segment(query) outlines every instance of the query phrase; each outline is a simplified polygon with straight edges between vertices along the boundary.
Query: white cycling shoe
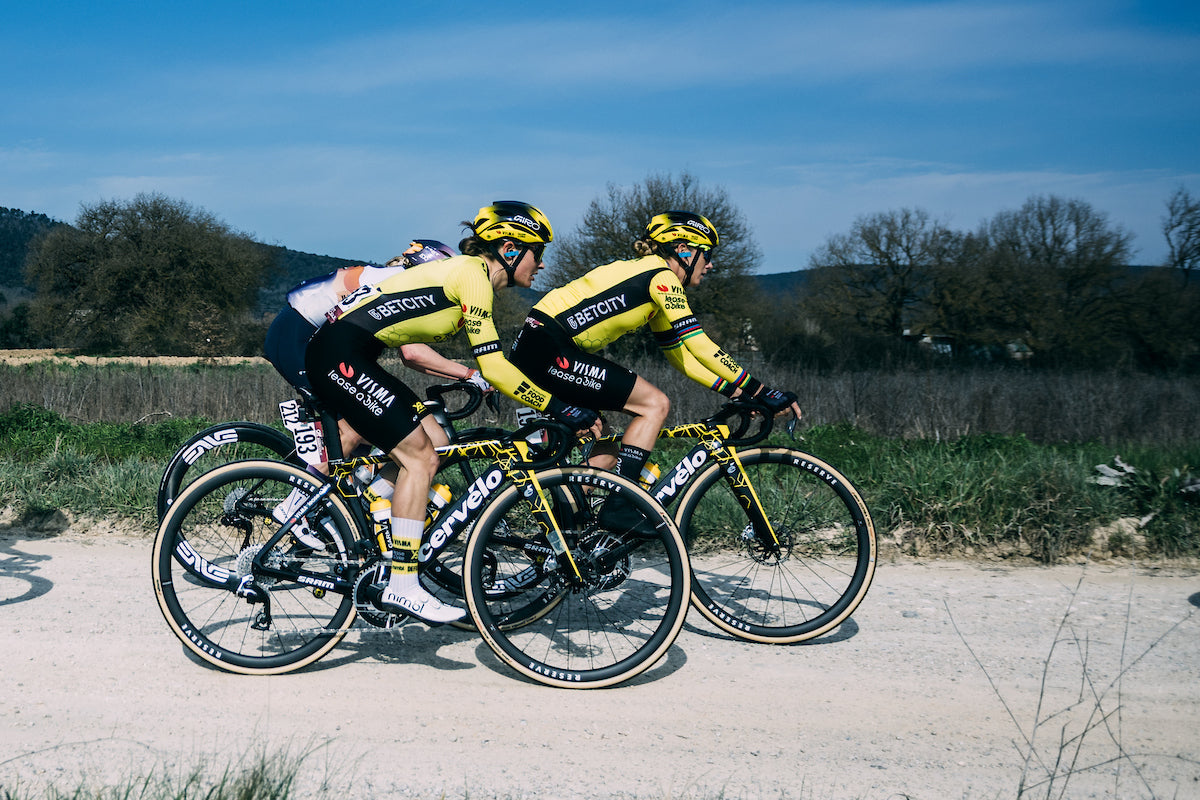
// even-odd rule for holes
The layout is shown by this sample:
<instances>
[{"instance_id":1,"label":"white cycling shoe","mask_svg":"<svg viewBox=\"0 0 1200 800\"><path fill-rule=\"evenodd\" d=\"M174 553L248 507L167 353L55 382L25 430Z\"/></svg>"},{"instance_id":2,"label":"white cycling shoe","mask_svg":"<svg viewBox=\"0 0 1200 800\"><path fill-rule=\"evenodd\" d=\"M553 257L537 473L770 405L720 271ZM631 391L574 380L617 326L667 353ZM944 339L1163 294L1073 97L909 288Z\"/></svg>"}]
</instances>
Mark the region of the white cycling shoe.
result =
<instances>
[{"instance_id":1,"label":"white cycling shoe","mask_svg":"<svg viewBox=\"0 0 1200 800\"><path fill-rule=\"evenodd\" d=\"M272 511L272 517L282 525L308 498L308 494L297 487ZM305 519L300 518L292 528L291 533L300 544L312 550L325 550L325 544L311 529Z\"/></svg>"},{"instance_id":2,"label":"white cycling shoe","mask_svg":"<svg viewBox=\"0 0 1200 800\"><path fill-rule=\"evenodd\" d=\"M388 586L382 592L379 599L375 604L377 608L388 613L397 614L402 613L416 617L428 623L439 625L461 620L466 614L466 610L445 604L432 595L420 585L400 591Z\"/></svg>"}]
</instances>

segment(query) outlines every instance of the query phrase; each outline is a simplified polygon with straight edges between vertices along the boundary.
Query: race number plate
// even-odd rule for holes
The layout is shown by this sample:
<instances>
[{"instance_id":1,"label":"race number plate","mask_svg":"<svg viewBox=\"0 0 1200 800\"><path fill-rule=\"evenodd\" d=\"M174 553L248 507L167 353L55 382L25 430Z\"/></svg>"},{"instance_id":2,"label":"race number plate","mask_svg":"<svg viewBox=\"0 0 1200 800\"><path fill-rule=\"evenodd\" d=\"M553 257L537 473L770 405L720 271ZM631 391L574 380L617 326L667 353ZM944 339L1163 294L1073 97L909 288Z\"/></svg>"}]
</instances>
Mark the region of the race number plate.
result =
<instances>
[{"instance_id":1,"label":"race number plate","mask_svg":"<svg viewBox=\"0 0 1200 800\"><path fill-rule=\"evenodd\" d=\"M294 399L279 403L280 414L286 429L292 433L297 453L308 465L322 465L327 459L321 424L319 420L306 420L302 418L298 401Z\"/></svg>"}]
</instances>

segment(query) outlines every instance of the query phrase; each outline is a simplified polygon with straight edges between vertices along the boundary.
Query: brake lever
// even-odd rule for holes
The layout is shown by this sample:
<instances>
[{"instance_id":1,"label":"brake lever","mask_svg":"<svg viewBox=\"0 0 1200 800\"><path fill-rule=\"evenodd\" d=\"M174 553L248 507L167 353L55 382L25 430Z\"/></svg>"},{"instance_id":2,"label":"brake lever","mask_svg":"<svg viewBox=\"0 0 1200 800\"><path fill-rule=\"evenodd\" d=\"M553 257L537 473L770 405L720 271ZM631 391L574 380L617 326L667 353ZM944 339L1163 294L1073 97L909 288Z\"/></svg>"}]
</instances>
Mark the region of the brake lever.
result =
<instances>
[{"instance_id":1,"label":"brake lever","mask_svg":"<svg viewBox=\"0 0 1200 800\"><path fill-rule=\"evenodd\" d=\"M793 415L792 419L787 423L786 429L789 436L794 442L795 439L795 430L798 424L798 418Z\"/></svg>"},{"instance_id":2,"label":"brake lever","mask_svg":"<svg viewBox=\"0 0 1200 800\"><path fill-rule=\"evenodd\" d=\"M492 392L485 395L485 403L495 416L499 417L500 409L498 397L498 392Z\"/></svg>"}]
</instances>

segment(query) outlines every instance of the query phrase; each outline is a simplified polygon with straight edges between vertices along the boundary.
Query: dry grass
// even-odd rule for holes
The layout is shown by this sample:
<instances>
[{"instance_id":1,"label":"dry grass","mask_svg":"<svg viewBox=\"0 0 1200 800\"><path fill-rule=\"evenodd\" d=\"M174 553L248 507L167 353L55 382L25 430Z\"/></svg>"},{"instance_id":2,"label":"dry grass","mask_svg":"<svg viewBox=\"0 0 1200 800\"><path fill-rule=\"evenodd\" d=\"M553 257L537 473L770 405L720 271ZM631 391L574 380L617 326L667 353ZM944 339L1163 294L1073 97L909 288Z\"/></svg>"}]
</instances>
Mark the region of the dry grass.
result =
<instances>
[{"instance_id":1,"label":"dry grass","mask_svg":"<svg viewBox=\"0 0 1200 800\"><path fill-rule=\"evenodd\" d=\"M749 369L772 386L788 387L799 395L807 426L846 422L861 430L888 437L948 440L971 434L1023 434L1035 442L1081 442L1177 444L1195 442L1196 419L1200 419L1200 376L1160 376L1121 371L1097 372L1042 371L1017 368L952 368L899 371L877 370L828 374L810 370L789 370L751 364ZM288 385L262 359L212 360L158 359L113 359L5 360L0 353L0 411L20 402L41 405L76 421L131 421L169 417L200 417L216 421L243 419L270 422L277 418L277 403L292 395ZM672 397L672 422L688 421L713 413L722 399L671 369L662 358L629 365ZM433 381L405 368L397 361L385 362L419 391ZM509 402L505 421L516 407Z\"/></svg>"}]
</instances>

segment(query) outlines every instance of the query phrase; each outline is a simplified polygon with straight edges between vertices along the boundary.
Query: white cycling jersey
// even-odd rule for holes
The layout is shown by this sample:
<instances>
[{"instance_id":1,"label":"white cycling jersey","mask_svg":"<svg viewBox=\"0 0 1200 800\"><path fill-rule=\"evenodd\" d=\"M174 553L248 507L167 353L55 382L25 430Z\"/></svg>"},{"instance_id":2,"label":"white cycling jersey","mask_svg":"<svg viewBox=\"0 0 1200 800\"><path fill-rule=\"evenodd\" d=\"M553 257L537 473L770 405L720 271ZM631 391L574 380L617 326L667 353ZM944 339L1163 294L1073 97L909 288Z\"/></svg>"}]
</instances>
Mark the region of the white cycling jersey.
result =
<instances>
[{"instance_id":1,"label":"white cycling jersey","mask_svg":"<svg viewBox=\"0 0 1200 800\"><path fill-rule=\"evenodd\" d=\"M341 268L331 273L306 280L289 291L287 298L287 303L315 327L325 324L327 312L338 304L341 300L361 286L376 284L403 271L403 266L385 267L372 264Z\"/></svg>"}]
</instances>

